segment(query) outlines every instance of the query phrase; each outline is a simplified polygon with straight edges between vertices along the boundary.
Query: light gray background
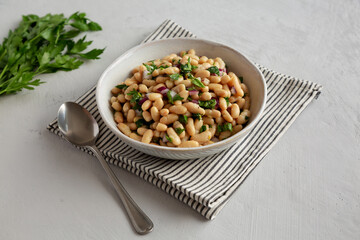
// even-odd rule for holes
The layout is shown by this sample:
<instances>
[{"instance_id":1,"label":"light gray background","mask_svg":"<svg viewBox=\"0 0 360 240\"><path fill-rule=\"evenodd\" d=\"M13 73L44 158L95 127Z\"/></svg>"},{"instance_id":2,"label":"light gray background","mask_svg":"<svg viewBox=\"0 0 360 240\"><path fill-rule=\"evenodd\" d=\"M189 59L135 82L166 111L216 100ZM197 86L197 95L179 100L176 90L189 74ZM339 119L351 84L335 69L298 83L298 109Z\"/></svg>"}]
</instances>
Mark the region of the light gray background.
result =
<instances>
[{"instance_id":1,"label":"light gray background","mask_svg":"<svg viewBox=\"0 0 360 240\"><path fill-rule=\"evenodd\" d=\"M22 14L64 13L68 16L78 10L86 12L89 17L102 25L104 31L87 34L97 47L106 46L106 50L99 60L84 64L79 70L46 75L41 78L47 82L33 91L24 91L18 94L0 98L0 240L25 239L68 239L141 239L132 230L115 194L100 164L92 157L79 151L46 130L46 125L54 118L61 103L75 99L96 83L101 73L114 59L139 42L168 17L201 37L228 44L247 55L254 61L277 71L322 84L323 92L317 101L312 102L270 152L236 192L223 210L214 221L206 221L197 213L155 187L121 169L113 168L133 197L152 219L155 225L154 231L142 239L360 239L360 115L359 111L360 73L360 1L315 1L311 0L293 1L136 1L104 0L79 1L71 0L47 1L43 0L21 1L0 0L0 38L6 37L9 29L16 27Z\"/></svg>"}]
</instances>

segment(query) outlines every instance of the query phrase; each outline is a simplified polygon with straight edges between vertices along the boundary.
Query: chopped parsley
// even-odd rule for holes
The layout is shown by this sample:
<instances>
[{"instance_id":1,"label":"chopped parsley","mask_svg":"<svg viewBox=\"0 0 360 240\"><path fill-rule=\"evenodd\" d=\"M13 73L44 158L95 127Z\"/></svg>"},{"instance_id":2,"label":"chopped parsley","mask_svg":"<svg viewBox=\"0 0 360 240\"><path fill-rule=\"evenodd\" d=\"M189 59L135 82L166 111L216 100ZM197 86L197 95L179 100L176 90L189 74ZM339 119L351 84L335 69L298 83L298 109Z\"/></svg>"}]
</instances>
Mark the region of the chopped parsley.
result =
<instances>
[{"instance_id":1,"label":"chopped parsley","mask_svg":"<svg viewBox=\"0 0 360 240\"><path fill-rule=\"evenodd\" d=\"M166 65L164 66L159 66L160 71L161 70L165 69L169 67L170 66Z\"/></svg>"},{"instance_id":2,"label":"chopped parsley","mask_svg":"<svg viewBox=\"0 0 360 240\"><path fill-rule=\"evenodd\" d=\"M243 98L247 97L246 96L246 93L244 93Z\"/></svg>"},{"instance_id":3,"label":"chopped parsley","mask_svg":"<svg viewBox=\"0 0 360 240\"><path fill-rule=\"evenodd\" d=\"M191 87L186 90L190 91L195 90L197 89L195 87Z\"/></svg>"},{"instance_id":4,"label":"chopped parsley","mask_svg":"<svg viewBox=\"0 0 360 240\"><path fill-rule=\"evenodd\" d=\"M181 73L184 74L190 73L192 70L197 68L197 66L195 66L191 65L190 60L190 58L188 58L188 62L187 63L183 65L184 64L181 64L180 69Z\"/></svg>"},{"instance_id":5,"label":"chopped parsley","mask_svg":"<svg viewBox=\"0 0 360 240\"><path fill-rule=\"evenodd\" d=\"M125 84L120 84L122 85L118 85L115 87L123 90L125 90L129 87Z\"/></svg>"},{"instance_id":6,"label":"chopped parsley","mask_svg":"<svg viewBox=\"0 0 360 240\"><path fill-rule=\"evenodd\" d=\"M174 80L178 80L181 75L179 73L175 73L171 75L170 74L170 79Z\"/></svg>"},{"instance_id":7,"label":"chopped parsley","mask_svg":"<svg viewBox=\"0 0 360 240\"><path fill-rule=\"evenodd\" d=\"M226 101L228 107L230 103L229 101L229 97L224 97L224 98Z\"/></svg>"},{"instance_id":8,"label":"chopped parsley","mask_svg":"<svg viewBox=\"0 0 360 240\"><path fill-rule=\"evenodd\" d=\"M220 74L219 69L217 66L212 66L207 69L211 74L214 74L219 75Z\"/></svg>"},{"instance_id":9,"label":"chopped parsley","mask_svg":"<svg viewBox=\"0 0 360 240\"><path fill-rule=\"evenodd\" d=\"M129 101L132 103L136 103L142 98L142 94L137 91L134 89L132 90L128 93L126 94L132 96L132 99Z\"/></svg>"},{"instance_id":10,"label":"chopped parsley","mask_svg":"<svg viewBox=\"0 0 360 240\"><path fill-rule=\"evenodd\" d=\"M209 128L212 128L212 125L209 125Z\"/></svg>"},{"instance_id":11,"label":"chopped parsley","mask_svg":"<svg viewBox=\"0 0 360 240\"><path fill-rule=\"evenodd\" d=\"M197 114L192 114L192 118L200 120L202 119L202 117L200 113L195 113Z\"/></svg>"},{"instance_id":12,"label":"chopped parsley","mask_svg":"<svg viewBox=\"0 0 360 240\"><path fill-rule=\"evenodd\" d=\"M179 118L179 122L183 124L187 124L188 120L188 117L185 115L180 115Z\"/></svg>"},{"instance_id":13,"label":"chopped parsley","mask_svg":"<svg viewBox=\"0 0 360 240\"><path fill-rule=\"evenodd\" d=\"M180 100L184 100L183 99L179 94L177 94L173 97L172 98L171 91L170 89L166 94L167 94L168 99L171 104L174 104L174 101Z\"/></svg>"},{"instance_id":14,"label":"chopped parsley","mask_svg":"<svg viewBox=\"0 0 360 240\"><path fill-rule=\"evenodd\" d=\"M154 61L151 61L152 64L150 65L143 63L143 64L146 68L149 73L146 75L150 75L152 74L154 70L158 69L158 68L154 63Z\"/></svg>"},{"instance_id":15,"label":"chopped parsley","mask_svg":"<svg viewBox=\"0 0 360 240\"><path fill-rule=\"evenodd\" d=\"M190 77L192 84L200 88L204 88L206 86L200 81L202 80L198 80L200 79L194 77L191 75Z\"/></svg>"},{"instance_id":16,"label":"chopped parsley","mask_svg":"<svg viewBox=\"0 0 360 240\"><path fill-rule=\"evenodd\" d=\"M244 117L246 121L250 118L247 116Z\"/></svg>"},{"instance_id":17,"label":"chopped parsley","mask_svg":"<svg viewBox=\"0 0 360 240\"><path fill-rule=\"evenodd\" d=\"M201 133L205 131L207 130L205 129L207 129L205 125L202 125L200 129L199 133Z\"/></svg>"},{"instance_id":18,"label":"chopped parsley","mask_svg":"<svg viewBox=\"0 0 360 240\"><path fill-rule=\"evenodd\" d=\"M199 106L206 109L214 109L216 105L216 103L217 103L215 99L210 99L212 100L204 101L197 101L199 102Z\"/></svg>"},{"instance_id":19,"label":"chopped parsley","mask_svg":"<svg viewBox=\"0 0 360 240\"><path fill-rule=\"evenodd\" d=\"M218 132L231 131L233 130L232 124L230 123L226 123L222 125L218 125L217 128L217 130Z\"/></svg>"},{"instance_id":20,"label":"chopped parsley","mask_svg":"<svg viewBox=\"0 0 360 240\"><path fill-rule=\"evenodd\" d=\"M174 129L177 134L179 135L186 129L182 128L176 128Z\"/></svg>"},{"instance_id":21,"label":"chopped parsley","mask_svg":"<svg viewBox=\"0 0 360 240\"><path fill-rule=\"evenodd\" d=\"M166 139L171 143L172 143L172 138L170 137L166 134L165 135Z\"/></svg>"},{"instance_id":22,"label":"chopped parsley","mask_svg":"<svg viewBox=\"0 0 360 240\"><path fill-rule=\"evenodd\" d=\"M147 124L145 120L144 119L140 119L135 122L135 123L137 127L138 128L142 127L142 126Z\"/></svg>"}]
</instances>

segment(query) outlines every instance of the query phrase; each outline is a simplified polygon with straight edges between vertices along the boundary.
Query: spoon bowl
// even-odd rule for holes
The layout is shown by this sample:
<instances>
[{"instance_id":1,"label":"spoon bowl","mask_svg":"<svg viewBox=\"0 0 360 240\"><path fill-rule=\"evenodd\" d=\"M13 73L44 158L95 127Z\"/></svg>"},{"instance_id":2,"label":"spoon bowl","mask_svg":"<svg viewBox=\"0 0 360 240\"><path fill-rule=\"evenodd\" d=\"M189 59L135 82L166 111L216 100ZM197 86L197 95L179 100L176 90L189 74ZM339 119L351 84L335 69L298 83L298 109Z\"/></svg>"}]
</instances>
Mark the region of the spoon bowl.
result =
<instances>
[{"instance_id":1,"label":"spoon bowl","mask_svg":"<svg viewBox=\"0 0 360 240\"><path fill-rule=\"evenodd\" d=\"M60 130L66 139L70 142L76 145L81 146L90 146L94 145L99 133L99 128L97 123L93 116L85 109L79 105L73 102L66 102L62 104L58 112L58 125Z\"/></svg>"},{"instance_id":2,"label":"spoon bowl","mask_svg":"<svg viewBox=\"0 0 360 240\"><path fill-rule=\"evenodd\" d=\"M91 150L98 159L107 174L117 193L123 205L136 232L140 234L145 234L151 232L153 228L153 223L149 218L140 208L130 196L118 179L95 145L96 140L99 134L99 128L97 123L93 116L84 108L78 104L73 102L67 102L62 104L58 112L58 126L63 135L69 142L79 146L83 146Z\"/></svg>"}]
</instances>

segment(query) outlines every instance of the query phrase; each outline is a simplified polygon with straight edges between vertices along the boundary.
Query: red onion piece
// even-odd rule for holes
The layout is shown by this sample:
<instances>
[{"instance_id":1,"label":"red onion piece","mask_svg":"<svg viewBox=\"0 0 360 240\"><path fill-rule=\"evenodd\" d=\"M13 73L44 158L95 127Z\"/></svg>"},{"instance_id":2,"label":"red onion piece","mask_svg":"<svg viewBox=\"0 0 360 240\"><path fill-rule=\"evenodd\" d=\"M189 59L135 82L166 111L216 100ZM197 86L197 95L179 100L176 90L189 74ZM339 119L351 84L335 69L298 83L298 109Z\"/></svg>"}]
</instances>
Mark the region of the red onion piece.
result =
<instances>
[{"instance_id":1,"label":"red onion piece","mask_svg":"<svg viewBox=\"0 0 360 240\"><path fill-rule=\"evenodd\" d=\"M164 143L168 142L168 138L167 140L166 135L164 135L162 139L162 140Z\"/></svg>"},{"instance_id":2,"label":"red onion piece","mask_svg":"<svg viewBox=\"0 0 360 240\"><path fill-rule=\"evenodd\" d=\"M147 99L148 101L148 97L146 96L140 100L139 103L140 107Z\"/></svg>"},{"instance_id":3,"label":"red onion piece","mask_svg":"<svg viewBox=\"0 0 360 240\"><path fill-rule=\"evenodd\" d=\"M233 86L231 89L231 93L234 94L236 94L236 90Z\"/></svg>"},{"instance_id":4,"label":"red onion piece","mask_svg":"<svg viewBox=\"0 0 360 240\"><path fill-rule=\"evenodd\" d=\"M168 89L166 87L162 86L158 88L157 91L161 93L161 91L166 90L164 89Z\"/></svg>"},{"instance_id":5,"label":"red onion piece","mask_svg":"<svg viewBox=\"0 0 360 240\"><path fill-rule=\"evenodd\" d=\"M210 98L213 99L217 100L216 101L215 109L219 108L219 99L215 97Z\"/></svg>"},{"instance_id":6,"label":"red onion piece","mask_svg":"<svg viewBox=\"0 0 360 240\"><path fill-rule=\"evenodd\" d=\"M198 100L192 100L192 102L198 104Z\"/></svg>"},{"instance_id":7,"label":"red onion piece","mask_svg":"<svg viewBox=\"0 0 360 240\"><path fill-rule=\"evenodd\" d=\"M143 79L151 79L152 77L152 75L148 73L151 73L147 70L144 70L143 73Z\"/></svg>"},{"instance_id":8,"label":"red onion piece","mask_svg":"<svg viewBox=\"0 0 360 240\"><path fill-rule=\"evenodd\" d=\"M189 93L189 95L192 95L190 96L194 95L198 95L199 93L199 91L195 90L190 90Z\"/></svg>"}]
</instances>

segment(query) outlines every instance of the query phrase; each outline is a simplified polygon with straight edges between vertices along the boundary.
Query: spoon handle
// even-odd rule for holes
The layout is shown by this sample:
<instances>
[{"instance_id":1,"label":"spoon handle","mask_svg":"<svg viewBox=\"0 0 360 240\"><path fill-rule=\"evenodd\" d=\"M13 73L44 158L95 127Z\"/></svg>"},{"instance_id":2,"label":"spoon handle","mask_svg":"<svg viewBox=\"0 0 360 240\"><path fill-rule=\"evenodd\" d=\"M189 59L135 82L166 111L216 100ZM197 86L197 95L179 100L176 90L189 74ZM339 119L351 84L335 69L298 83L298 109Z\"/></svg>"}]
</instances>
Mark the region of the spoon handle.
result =
<instances>
[{"instance_id":1,"label":"spoon handle","mask_svg":"<svg viewBox=\"0 0 360 240\"><path fill-rule=\"evenodd\" d=\"M140 208L130 196L118 179L108 164L103 157L101 153L96 146L89 146L88 148L93 152L100 162L102 166L106 172L109 178L121 200L124 206L132 224L137 233L141 234L145 234L151 232L153 228L153 223L149 218Z\"/></svg>"}]
</instances>

